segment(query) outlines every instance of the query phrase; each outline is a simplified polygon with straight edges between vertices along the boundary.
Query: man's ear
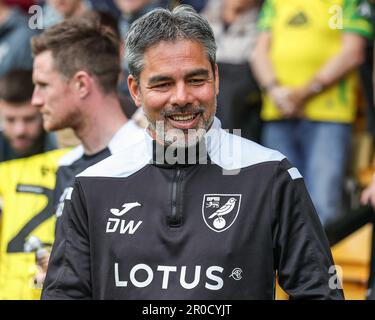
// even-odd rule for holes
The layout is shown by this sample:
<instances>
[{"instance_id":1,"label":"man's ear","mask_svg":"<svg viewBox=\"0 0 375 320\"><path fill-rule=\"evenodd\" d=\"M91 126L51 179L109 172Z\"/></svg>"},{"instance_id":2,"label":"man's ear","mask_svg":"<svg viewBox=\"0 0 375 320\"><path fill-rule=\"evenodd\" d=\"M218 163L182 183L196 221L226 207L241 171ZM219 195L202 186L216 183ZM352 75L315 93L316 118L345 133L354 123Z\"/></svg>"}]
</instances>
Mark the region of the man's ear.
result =
<instances>
[{"instance_id":1,"label":"man's ear","mask_svg":"<svg viewBox=\"0 0 375 320\"><path fill-rule=\"evenodd\" d=\"M142 102L140 90L140 87L137 81L133 75L129 75L128 78L128 88L132 98L134 100L135 104L137 107L141 107L142 106Z\"/></svg>"},{"instance_id":2,"label":"man's ear","mask_svg":"<svg viewBox=\"0 0 375 320\"><path fill-rule=\"evenodd\" d=\"M218 66L219 65L215 64L215 84L216 96L220 95L219 94L220 89L219 82L219 71Z\"/></svg>"},{"instance_id":3,"label":"man's ear","mask_svg":"<svg viewBox=\"0 0 375 320\"><path fill-rule=\"evenodd\" d=\"M80 99L83 99L87 97L92 89L93 81L92 77L86 72L84 71L79 71L74 75L72 83Z\"/></svg>"}]
</instances>

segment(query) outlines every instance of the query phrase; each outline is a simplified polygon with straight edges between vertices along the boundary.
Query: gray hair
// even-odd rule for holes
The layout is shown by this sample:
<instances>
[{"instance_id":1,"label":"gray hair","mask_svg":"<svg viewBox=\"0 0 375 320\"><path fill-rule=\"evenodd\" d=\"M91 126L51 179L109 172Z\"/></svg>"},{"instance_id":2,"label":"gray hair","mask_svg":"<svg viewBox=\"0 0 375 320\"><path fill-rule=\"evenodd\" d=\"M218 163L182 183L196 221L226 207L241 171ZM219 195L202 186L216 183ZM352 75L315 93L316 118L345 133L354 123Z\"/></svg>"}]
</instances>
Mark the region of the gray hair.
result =
<instances>
[{"instance_id":1,"label":"gray hair","mask_svg":"<svg viewBox=\"0 0 375 320\"><path fill-rule=\"evenodd\" d=\"M125 58L127 62L129 71L139 83L139 78L144 66L144 51L162 41L190 40L200 42L204 47L213 70L215 69L216 59L216 52L217 48L213 32L208 22L202 17L190 6L184 5L179 5L172 11L165 9L159 8L152 11L135 21L132 25L127 35L125 43Z\"/></svg>"}]
</instances>

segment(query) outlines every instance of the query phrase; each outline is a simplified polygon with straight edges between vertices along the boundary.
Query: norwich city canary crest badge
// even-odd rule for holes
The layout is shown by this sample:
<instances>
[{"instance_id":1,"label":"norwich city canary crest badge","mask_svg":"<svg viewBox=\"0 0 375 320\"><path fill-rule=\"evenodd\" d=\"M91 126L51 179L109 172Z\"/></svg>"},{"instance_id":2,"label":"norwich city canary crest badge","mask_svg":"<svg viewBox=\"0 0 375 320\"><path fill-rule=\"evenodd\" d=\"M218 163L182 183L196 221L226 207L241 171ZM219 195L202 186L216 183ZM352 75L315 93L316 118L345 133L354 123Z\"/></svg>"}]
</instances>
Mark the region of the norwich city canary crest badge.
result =
<instances>
[{"instance_id":1,"label":"norwich city canary crest badge","mask_svg":"<svg viewBox=\"0 0 375 320\"><path fill-rule=\"evenodd\" d=\"M212 230L216 232L222 232L228 229L232 226L236 219L238 215L241 203L241 194L206 194L203 198L202 213L204 221L208 227Z\"/></svg>"}]
</instances>

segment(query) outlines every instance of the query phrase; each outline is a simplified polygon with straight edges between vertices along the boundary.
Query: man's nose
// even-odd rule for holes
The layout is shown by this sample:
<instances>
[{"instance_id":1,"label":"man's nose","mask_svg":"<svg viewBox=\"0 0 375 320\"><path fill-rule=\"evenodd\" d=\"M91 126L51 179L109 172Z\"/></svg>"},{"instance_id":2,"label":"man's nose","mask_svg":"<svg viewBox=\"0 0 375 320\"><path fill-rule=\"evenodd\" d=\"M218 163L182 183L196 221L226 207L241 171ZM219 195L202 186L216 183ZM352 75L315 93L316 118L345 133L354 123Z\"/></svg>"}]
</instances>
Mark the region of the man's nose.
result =
<instances>
[{"instance_id":1,"label":"man's nose","mask_svg":"<svg viewBox=\"0 0 375 320\"><path fill-rule=\"evenodd\" d=\"M24 121L20 120L21 121L16 121L14 125L14 132L16 136L21 136L25 134L27 130L27 127Z\"/></svg>"},{"instance_id":2,"label":"man's nose","mask_svg":"<svg viewBox=\"0 0 375 320\"><path fill-rule=\"evenodd\" d=\"M37 86L35 86L32 97L31 102L32 105L37 107L41 107L43 104L43 99Z\"/></svg>"},{"instance_id":3,"label":"man's nose","mask_svg":"<svg viewBox=\"0 0 375 320\"><path fill-rule=\"evenodd\" d=\"M180 83L176 84L173 92L171 97L171 101L170 101L172 105L176 105L180 106L193 103L193 97L190 91L188 86L184 83Z\"/></svg>"}]
</instances>

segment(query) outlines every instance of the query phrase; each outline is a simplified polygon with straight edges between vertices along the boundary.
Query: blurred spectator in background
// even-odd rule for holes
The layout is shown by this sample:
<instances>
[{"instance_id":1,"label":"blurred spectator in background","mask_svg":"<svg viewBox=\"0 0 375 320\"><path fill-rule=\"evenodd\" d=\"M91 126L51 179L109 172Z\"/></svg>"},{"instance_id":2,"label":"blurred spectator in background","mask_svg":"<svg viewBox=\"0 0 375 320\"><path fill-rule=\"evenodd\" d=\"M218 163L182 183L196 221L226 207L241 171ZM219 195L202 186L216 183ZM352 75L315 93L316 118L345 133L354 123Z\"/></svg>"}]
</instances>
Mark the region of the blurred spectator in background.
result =
<instances>
[{"instance_id":1,"label":"blurred spectator in background","mask_svg":"<svg viewBox=\"0 0 375 320\"><path fill-rule=\"evenodd\" d=\"M373 79L374 57L374 41L369 41L367 45L365 57L365 62L361 65L360 69L360 73L362 82L363 89L367 104L367 127L370 134L375 144L375 111L374 96ZM369 0L370 5L371 4L373 15L375 17L375 0ZM375 18L373 20L373 26L375 29Z\"/></svg>"},{"instance_id":2,"label":"blurred spectator in background","mask_svg":"<svg viewBox=\"0 0 375 320\"><path fill-rule=\"evenodd\" d=\"M90 0L92 6L92 10L93 9L97 11L106 12L110 14L117 19L120 15L121 14L119 10L116 5L115 6L114 0Z\"/></svg>"},{"instance_id":3,"label":"blurred spectator in background","mask_svg":"<svg viewBox=\"0 0 375 320\"><path fill-rule=\"evenodd\" d=\"M372 244L370 266L370 273L368 282L367 299L370 300L375 300L375 233L374 229L375 221L375 216L374 212L375 208L375 175L374 173L372 181L369 186L364 189L361 195L361 205L371 205L373 209L367 222L371 222L373 224L372 239ZM370 133L372 133L375 140L375 94L374 96L375 88L375 65L374 67L375 53L374 48L375 44L373 42L372 47L372 53L368 48L367 53L368 62L369 60L373 64L367 63L362 69L362 76L363 80L367 82L365 86L367 92L367 96L369 108L368 118L369 124ZM373 12L375 12L375 1L372 1ZM371 65L372 66L372 70L368 67ZM375 21L373 20L374 25L375 25ZM372 54L372 57L369 56Z\"/></svg>"},{"instance_id":4,"label":"blurred spectator in background","mask_svg":"<svg viewBox=\"0 0 375 320\"><path fill-rule=\"evenodd\" d=\"M35 263L35 254L27 249L25 245L32 236L44 245L51 244L54 238L54 230L55 220L53 214L49 214L53 189L55 185L56 172L58 159L67 151L63 150L46 151L54 149L54 145L48 141L42 127L42 119L38 109L30 103L33 91L31 71L13 71L0 79L0 93L1 99L0 106L4 115L4 133L9 143L6 150L0 150L0 196L2 200L0 231L0 300L7 299L39 299L41 290L34 281L37 271ZM9 152L9 146L11 147L14 154ZM5 138L1 137L3 143Z\"/></svg>"},{"instance_id":5,"label":"blurred spectator in background","mask_svg":"<svg viewBox=\"0 0 375 320\"><path fill-rule=\"evenodd\" d=\"M369 123L369 130L373 135L375 142L375 94L374 96L375 88L375 72L374 59L375 61L374 41L368 46L366 63L362 67L362 77L364 84L366 94L367 92L367 97L369 108L369 115L368 119ZM361 198L361 203L364 205L370 204L375 210L375 173L373 179L370 185L362 191ZM375 1L371 1L372 9L374 15L375 11ZM375 26L375 18L373 21L374 28ZM375 298L375 290L374 292L374 300Z\"/></svg>"},{"instance_id":6,"label":"blurred spectator in background","mask_svg":"<svg viewBox=\"0 0 375 320\"><path fill-rule=\"evenodd\" d=\"M364 205L370 204L375 210L375 176L374 174L371 184L364 189L361 195L361 204Z\"/></svg>"},{"instance_id":7,"label":"blurred spectator in background","mask_svg":"<svg viewBox=\"0 0 375 320\"><path fill-rule=\"evenodd\" d=\"M120 93L129 97L130 97L129 91L127 85L127 79L129 74L125 59L124 48L124 41L127 33L132 23L144 14L152 10L153 9L162 5L162 1L148 0L114 0L114 1L121 13L118 23L121 36L121 52L120 52L122 59L122 74L119 83L119 89ZM128 102L132 100L127 99Z\"/></svg>"},{"instance_id":8,"label":"blurred spectator in background","mask_svg":"<svg viewBox=\"0 0 375 320\"><path fill-rule=\"evenodd\" d=\"M173 5L177 5L182 4L191 5L197 12L201 12L205 7L208 1L209 0L173 0L171 1ZM218 0L219 3L222 0ZM234 0L235 3L236 0Z\"/></svg>"},{"instance_id":9,"label":"blurred spectator in background","mask_svg":"<svg viewBox=\"0 0 375 320\"><path fill-rule=\"evenodd\" d=\"M364 61L364 52L366 45L366 38L372 38L371 13L367 0L344 0L335 2L341 6L334 6L330 1L312 1L288 0L266 0L261 15L259 26L261 33L257 45L253 66L261 85L265 92L264 106L262 110L262 117L265 122L263 129L263 143L268 147L280 150L304 175L307 186L323 225L338 214L340 204L351 137L351 126L356 114L356 90L358 83L356 75L353 71Z\"/></svg>"},{"instance_id":10,"label":"blurred spectator in background","mask_svg":"<svg viewBox=\"0 0 375 320\"><path fill-rule=\"evenodd\" d=\"M367 127L370 134L375 143L375 114L374 99L373 78L374 56L374 43L369 42L366 50L366 54L365 63L361 66L360 71L362 81L363 89L365 96L367 104Z\"/></svg>"},{"instance_id":11,"label":"blurred spectator in background","mask_svg":"<svg viewBox=\"0 0 375 320\"><path fill-rule=\"evenodd\" d=\"M3 0L4 2L5 3L10 6L16 6L23 10L26 14L27 13L30 6L40 3L42 1L34 0Z\"/></svg>"},{"instance_id":12,"label":"blurred spectator in background","mask_svg":"<svg viewBox=\"0 0 375 320\"><path fill-rule=\"evenodd\" d=\"M113 0L120 12L119 28L121 35L122 40L124 41L127 33L132 23L144 14L161 5L162 5L162 1L148 0Z\"/></svg>"},{"instance_id":13,"label":"blurred spectator in background","mask_svg":"<svg viewBox=\"0 0 375 320\"><path fill-rule=\"evenodd\" d=\"M119 27L123 41L125 38L126 34L130 27L133 22L144 14L159 6L160 6L160 2L151 0L114 0L117 6L121 13L121 16L119 22Z\"/></svg>"},{"instance_id":14,"label":"blurred spectator in background","mask_svg":"<svg viewBox=\"0 0 375 320\"><path fill-rule=\"evenodd\" d=\"M48 1L65 19L68 18L76 17L82 15L90 6L90 2L85 0L48 0Z\"/></svg>"},{"instance_id":15,"label":"blurred spectator in background","mask_svg":"<svg viewBox=\"0 0 375 320\"><path fill-rule=\"evenodd\" d=\"M32 71L18 70L14 70L0 78L0 111L2 115L2 124L3 130L0 134L0 162L25 157L55 149L56 145L54 135L48 134L43 130L42 119L41 115L37 107L31 105L31 97L33 92L32 75Z\"/></svg>"},{"instance_id":16,"label":"blurred spectator in background","mask_svg":"<svg viewBox=\"0 0 375 320\"><path fill-rule=\"evenodd\" d=\"M91 8L91 4L89 0L47 0L44 6L43 11L44 16L43 19L44 28L48 28L54 25L63 21L64 19L81 16L85 12Z\"/></svg>"},{"instance_id":17,"label":"blurred spectator in background","mask_svg":"<svg viewBox=\"0 0 375 320\"><path fill-rule=\"evenodd\" d=\"M250 68L250 63L257 37L257 30L256 25L259 9L257 0L210 0L201 14L207 19L213 29L217 43L217 60L220 72L220 93L218 100L217 117L221 120L223 128L228 129L241 129L241 135L246 138L259 141L260 137L260 114L261 100L260 91Z\"/></svg>"},{"instance_id":18,"label":"blurred spectator in background","mask_svg":"<svg viewBox=\"0 0 375 320\"><path fill-rule=\"evenodd\" d=\"M362 194L361 195L361 204L364 205L370 204L375 211L375 173L374 173L372 181L369 186L363 190ZM375 87L375 52L373 52L374 56L372 61L373 63L372 72L372 81L371 85L372 89L372 96L373 100L368 104L372 104L372 108L375 108L375 99L374 95ZM372 119L375 121L375 118ZM375 295L374 298L375 300Z\"/></svg>"},{"instance_id":19,"label":"blurred spectator in background","mask_svg":"<svg viewBox=\"0 0 375 320\"><path fill-rule=\"evenodd\" d=\"M17 8L11 8L2 0L0 0L0 77L13 69L25 69L32 70L32 59L30 47L30 38L38 32L28 27L28 20Z\"/></svg>"}]
</instances>

